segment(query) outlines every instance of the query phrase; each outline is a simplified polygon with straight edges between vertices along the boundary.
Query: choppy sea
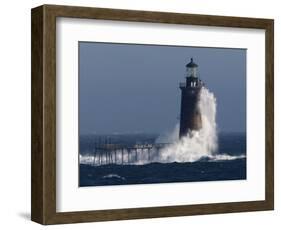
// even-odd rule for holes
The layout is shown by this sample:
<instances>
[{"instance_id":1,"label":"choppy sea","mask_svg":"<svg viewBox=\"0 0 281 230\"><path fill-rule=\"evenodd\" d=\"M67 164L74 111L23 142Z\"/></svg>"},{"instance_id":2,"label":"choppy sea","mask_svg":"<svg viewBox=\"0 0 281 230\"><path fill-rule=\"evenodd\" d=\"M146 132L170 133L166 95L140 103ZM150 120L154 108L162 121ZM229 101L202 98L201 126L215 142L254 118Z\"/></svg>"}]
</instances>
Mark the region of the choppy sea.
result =
<instances>
[{"instance_id":1,"label":"choppy sea","mask_svg":"<svg viewBox=\"0 0 281 230\"><path fill-rule=\"evenodd\" d=\"M242 180L246 179L246 133L220 133L218 136L218 150L213 157L203 157L193 162L154 162L143 164L114 164L114 163L98 165L92 163L88 161L84 161L83 158L90 156L95 145L99 139L105 138L105 135L92 135L80 136L79 147L80 154L79 175L79 187L88 186L123 185L134 184L168 183L177 182L187 182L210 181L233 180ZM113 135L106 135L106 138L110 138L113 142L130 145L133 143L152 143L156 140L157 136L152 134L147 135L143 134L115 134Z\"/></svg>"}]
</instances>

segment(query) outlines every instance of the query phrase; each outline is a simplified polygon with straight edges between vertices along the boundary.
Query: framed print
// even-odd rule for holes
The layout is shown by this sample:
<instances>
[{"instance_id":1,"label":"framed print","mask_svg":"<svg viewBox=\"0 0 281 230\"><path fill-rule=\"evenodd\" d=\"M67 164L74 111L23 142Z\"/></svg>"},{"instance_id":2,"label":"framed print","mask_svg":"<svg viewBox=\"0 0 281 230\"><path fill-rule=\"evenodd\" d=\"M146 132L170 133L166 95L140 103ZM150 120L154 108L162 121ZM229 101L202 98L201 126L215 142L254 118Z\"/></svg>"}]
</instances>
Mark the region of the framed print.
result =
<instances>
[{"instance_id":1,"label":"framed print","mask_svg":"<svg viewBox=\"0 0 281 230\"><path fill-rule=\"evenodd\" d=\"M138 11L51 5L43 5L32 10L32 220L42 224L53 224L178 216L249 211L270 210L274 209L274 94L273 67L274 63L273 20L264 19Z\"/></svg>"}]
</instances>

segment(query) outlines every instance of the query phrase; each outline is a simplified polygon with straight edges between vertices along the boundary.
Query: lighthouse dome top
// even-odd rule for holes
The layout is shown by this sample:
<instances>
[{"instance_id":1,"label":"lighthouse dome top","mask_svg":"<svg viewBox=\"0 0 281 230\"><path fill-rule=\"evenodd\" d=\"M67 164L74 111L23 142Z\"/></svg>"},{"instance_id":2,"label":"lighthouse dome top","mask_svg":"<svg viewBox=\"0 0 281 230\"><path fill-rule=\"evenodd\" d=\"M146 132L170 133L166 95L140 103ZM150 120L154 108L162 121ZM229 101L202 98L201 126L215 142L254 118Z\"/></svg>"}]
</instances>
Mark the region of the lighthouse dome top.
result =
<instances>
[{"instance_id":1,"label":"lighthouse dome top","mask_svg":"<svg viewBox=\"0 0 281 230\"><path fill-rule=\"evenodd\" d=\"M187 68L191 68L198 67L198 66L194 61L193 63L193 59L192 57L190 61L186 66Z\"/></svg>"}]
</instances>

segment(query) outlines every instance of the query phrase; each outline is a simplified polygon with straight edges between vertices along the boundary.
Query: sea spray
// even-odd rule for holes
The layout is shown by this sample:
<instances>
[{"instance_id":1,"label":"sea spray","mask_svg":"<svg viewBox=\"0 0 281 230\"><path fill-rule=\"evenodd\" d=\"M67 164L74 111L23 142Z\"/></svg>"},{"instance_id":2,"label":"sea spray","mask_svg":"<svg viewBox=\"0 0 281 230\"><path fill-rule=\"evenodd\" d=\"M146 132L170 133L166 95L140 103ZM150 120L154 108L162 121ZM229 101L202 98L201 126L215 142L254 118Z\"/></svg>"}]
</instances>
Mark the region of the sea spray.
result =
<instances>
[{"instance_id":1,"label":"sea spray","mask_svg":"<svg viewBox=\"0 0 281 230\"><path fill-rule=\"evenodd\" d=\"M161 162L193 162L205 157L213 158L212 156L217 150L217 138L216 115L216 99L213 93L208 90L207 88L203 87L200 92L200 96L198 104L199 110L201 114L202 124L202 128L197 131L191 131L185 136L180 139L176 140L173 144L161 150L158 161ZM175 138L175 133L179 134L178 130L172 132L171 137L168 137L168 140ZM176 125L176 129L179 129L179 125Z\"/></svg>"}]
</instances>

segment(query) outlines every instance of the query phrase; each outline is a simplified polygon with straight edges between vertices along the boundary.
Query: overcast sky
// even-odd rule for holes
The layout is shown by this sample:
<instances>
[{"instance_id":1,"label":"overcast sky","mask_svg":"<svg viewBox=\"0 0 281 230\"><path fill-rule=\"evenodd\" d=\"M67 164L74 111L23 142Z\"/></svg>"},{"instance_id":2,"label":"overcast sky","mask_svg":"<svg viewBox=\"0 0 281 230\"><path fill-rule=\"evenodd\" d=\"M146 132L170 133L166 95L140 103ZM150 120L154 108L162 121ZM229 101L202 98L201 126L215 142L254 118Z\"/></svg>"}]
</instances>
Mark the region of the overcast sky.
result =
<instances>
[{"instance_id":1,"label":"overcast sky","mask_svg":"<svg viewBox=\"0 0 281 230\"><path fill-rule=\"evenodd\" d=\"M207 48L169 46L120 44L79 42L79 124L80 134L101 133L128 133L132 132L163 133L172 129L178 121L180 110L180 95L179 82L185 82L186 66L192 56L199 67L200 77L217 98L217 121L219 131L236 132L246 132L246 50L240 49Z\"/></svg>"}]
</instances>

